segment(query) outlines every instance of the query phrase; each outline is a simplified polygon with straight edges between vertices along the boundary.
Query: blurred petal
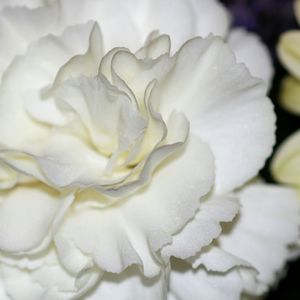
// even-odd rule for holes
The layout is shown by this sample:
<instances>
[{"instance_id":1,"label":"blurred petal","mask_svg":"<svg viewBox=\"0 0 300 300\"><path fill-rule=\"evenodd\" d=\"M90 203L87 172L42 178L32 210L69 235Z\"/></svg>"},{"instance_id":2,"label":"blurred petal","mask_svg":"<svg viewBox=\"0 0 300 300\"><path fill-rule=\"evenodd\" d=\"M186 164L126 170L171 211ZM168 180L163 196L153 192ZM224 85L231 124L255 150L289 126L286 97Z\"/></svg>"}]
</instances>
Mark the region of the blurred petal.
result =
<instances>
[{"instance_id":1,"label":"blurred petal","mask_svg":"<svg viewBox=\"0 0 300 300\"><path fill-rule=\"evenodd\" d=\"M293 30L291 31L285 32L285 33L281 35L278 45L278 49L277 47L279 57L284 66L295 76L299 79L300 79L300 58L299 60L300 54L300 31L298 30Z\"/></svg>"},{"instance_id":2,"label":"blurred petal","mask_svg":"<svg viewBox=\"0 0 300 300\"><path fill-rule=\"evenodd\" d=\"M287 76L282 82L280 94L280 102L284 108L290 112L295 114L300 115L300 81L297 79L293 77L289 76Z\"/></svg>"},{"instance_id":3,"label":"blurred petal","mask_svg":"<svg viewBox=\"0 0 300 300\"><path fill-rule=\"evenodd\" d=\"M276 152L273 158L271 169L274 178L280 182L293 185L300 185L300 129L286 139L280 146Z\"/></svg>"},{"instance_id":4,"label":"blurred petal","mask_svg":"<svg viewBox=\"0 0 300 300\"><path fill-rule=\"evenodd\" d=\"M0 10L1 10L6 7L27 6L26 7L33 9L31 8L34 8L45 5L45 1L43 0L1 0L0 5Z\"/></svg>"},{"instance_id":5,"label":"blurred petal","mask_svg":"<svg viewBox=\"0 0 300 300\"><path fill-rule=\"evenodd\" d=\"M300 2L299 0L295 0L294 2L294 6L295 14L299 25L300 23Z\"/></svg>"}]
</instances>

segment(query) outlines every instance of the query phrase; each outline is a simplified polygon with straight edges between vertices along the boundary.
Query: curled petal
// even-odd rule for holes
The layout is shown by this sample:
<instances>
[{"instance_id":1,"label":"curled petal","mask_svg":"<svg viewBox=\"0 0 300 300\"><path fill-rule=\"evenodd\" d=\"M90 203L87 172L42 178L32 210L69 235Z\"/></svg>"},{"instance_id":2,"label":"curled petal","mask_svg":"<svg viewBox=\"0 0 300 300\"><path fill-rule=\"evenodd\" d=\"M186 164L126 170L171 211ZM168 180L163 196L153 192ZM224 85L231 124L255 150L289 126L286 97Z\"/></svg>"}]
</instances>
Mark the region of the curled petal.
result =
<instances>
[{"instance_id":1,"label":"curled petal","mask_svg":"<svg viewBox=\"0 0 300 300\"><path fill-rule=\"evenodd\" d=\"M158 274L162 262L156 253L161 247L171 241L171 235L180 230L187 221L193 216L199 205L199 199L210 190L213 179L213 159L207 146L195 138L191 138L186 147L181 153L173 154L172 163L159 168L155 173L150 184L116 205L104 209L96 210L94 208L100 200L98 193L88 191L80 196L76 202L77 211L69 215L58 234L58 238L74 241L76 245L82 252L91 254L95 262L100 268L110 272L120 272L130 265L135 264L142 265L145 276L154 276ZM79 205L84 204L85 200L88 205ZM72 255L72 248L69 255Z\"/></svg>"}]
</instances>

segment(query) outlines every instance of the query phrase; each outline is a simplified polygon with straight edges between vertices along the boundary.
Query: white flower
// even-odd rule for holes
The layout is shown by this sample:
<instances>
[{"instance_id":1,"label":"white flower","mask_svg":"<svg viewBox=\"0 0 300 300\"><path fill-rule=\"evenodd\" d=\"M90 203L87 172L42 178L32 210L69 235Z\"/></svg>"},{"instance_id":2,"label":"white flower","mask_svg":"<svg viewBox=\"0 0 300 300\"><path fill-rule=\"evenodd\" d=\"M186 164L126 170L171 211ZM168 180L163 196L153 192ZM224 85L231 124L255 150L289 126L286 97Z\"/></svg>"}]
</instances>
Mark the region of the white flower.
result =
<instances>
[{"instance_id":1,"label":"white flower","mask_svg":"<svg viewBox=\"0 0 300 300\"><path fill-rule=\"evenodd\" d=\"M196 255L221 234L220 222L230 222L238 211L238 202L235 196L225 194L239 187L256 175L271 151L274 140L274 116L271 103L265 96L266 86L261 80L253 78L245 66L237 63L234 54L221 38L212 36L187 40L197 35L206 35L211 31L226 37L229 18L223 8L214 1L152 1L85 1L63 0L31 10L26 8L4 8L0 16L0 60L1 85L0 89L1 191L0 198L0 266L4 298L21 299L97 299L136 298L161 299L166 298L171 255L184 260ZM193 9L203 17L190 17ZM36 1L31 1L30 6L44 5Z\"/></svg>"}]
</instances>

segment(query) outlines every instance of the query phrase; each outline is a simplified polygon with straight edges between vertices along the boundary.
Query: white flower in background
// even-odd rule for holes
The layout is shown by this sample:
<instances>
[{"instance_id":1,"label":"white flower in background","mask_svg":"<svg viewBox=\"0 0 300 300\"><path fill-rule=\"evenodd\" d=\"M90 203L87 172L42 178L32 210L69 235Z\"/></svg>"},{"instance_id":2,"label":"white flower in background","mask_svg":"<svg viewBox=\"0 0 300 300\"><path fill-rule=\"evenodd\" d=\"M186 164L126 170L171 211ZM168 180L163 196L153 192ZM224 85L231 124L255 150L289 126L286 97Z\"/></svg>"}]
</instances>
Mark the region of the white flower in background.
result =
<instances>
[{"instance_id":1,"label":"white flower in background","mask_svg":"<svg viewBox=\"0 0 300 300\"><path fill-rule=\"evenodd\" d=\"M236 62L234 54L220 37L192 38L197 35L207 36L210 31L227 38L228 15L220 5L213 1L156 1L72 1L62 0L45 6L37 1L28 4L37 9L19 8L4 8L0 16L0 68L1 72L0 105L1 176L0 233L2 299L142 299L163 299L167 298L171 256L188 260L198 271L201 264L208 269L203 273L215 286L220 280L208 272L217 254L227 264L227 257L237 256L230 260L232 266L217 266L222 278L238 276L243 279L234 290L224 294L224 299L230 299L244 291L256 294L256 288L272 282L256 276L255 270L265 270L255 259L229 246L236 235L220 238L220 249L212 248L205 262L195 263L191 257L201 259L214 239L220 235L222 222L231 222L238 210L238 196L229 193L255 176L270 153L274 142L274 116L271 103L265 96L266 86L261 80L253 78L245 66ZM278 237L277 244L284 250L298 238L292 234ZM288 255L281 255L278 262L271 264L272 274L281 268ZM299 216L292 196L285 213ZM207 287L203 299L217 299ZM282 219L279 215L269 220L277 224ZM297 232L298 223L291 222L292 231ZM171 270L171 290L174 296L173 277ZM235 40L243 57L237 33ZM237 221L237 235L243 230ZM263 251L270 249L262 244ZM191 11L198 12L191 18Z\"/></svg>"}]
</instances>

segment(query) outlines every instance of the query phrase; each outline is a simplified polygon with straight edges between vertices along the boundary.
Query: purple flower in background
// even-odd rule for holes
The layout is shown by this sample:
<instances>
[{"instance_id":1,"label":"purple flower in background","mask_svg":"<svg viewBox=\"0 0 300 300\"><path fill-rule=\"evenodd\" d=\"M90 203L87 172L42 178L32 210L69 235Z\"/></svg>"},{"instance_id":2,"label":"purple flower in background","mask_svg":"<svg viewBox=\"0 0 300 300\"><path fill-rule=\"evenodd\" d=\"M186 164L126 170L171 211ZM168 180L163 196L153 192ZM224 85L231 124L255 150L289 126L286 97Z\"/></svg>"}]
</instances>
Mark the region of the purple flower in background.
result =
<instances>
[{"instance_id":1,"label":"purple flower in background","mask_svg":"<svg viewBox=\"0 0 300 300\"><path fill-rule=\"evenodd\" d=\"M269 47L273 53L279 36L282 32L292 28L296 28L297 26L293 11L293 0L223 0L222 1L230 10L232 14L232 18L233 26L238 27L244 27L251 31L255 32L260 35L263 40Z\"/></svg>"}]
</instances>

